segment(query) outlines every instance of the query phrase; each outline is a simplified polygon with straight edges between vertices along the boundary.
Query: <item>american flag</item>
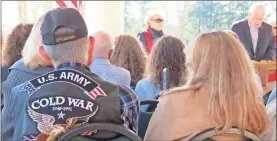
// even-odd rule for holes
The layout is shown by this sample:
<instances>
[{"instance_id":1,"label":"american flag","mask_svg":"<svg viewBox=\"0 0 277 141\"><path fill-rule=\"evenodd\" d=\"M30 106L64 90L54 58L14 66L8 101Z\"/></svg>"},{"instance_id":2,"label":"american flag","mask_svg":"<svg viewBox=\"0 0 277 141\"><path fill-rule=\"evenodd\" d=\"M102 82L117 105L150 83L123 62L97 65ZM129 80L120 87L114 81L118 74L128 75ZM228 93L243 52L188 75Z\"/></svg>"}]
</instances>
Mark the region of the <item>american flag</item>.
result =
<instances>
[{"instance_id":1,"label":"american flag","mask_svg":"<svg viewBox=\"0 0 277 141\"><path fill-rule=\"evenodd\" d=\"M78 10L80 12L81 12L82 6L82 1L80 0L79 1L75 0L66 1L62 0L56 0L56 2L60 8L61 7L74 8Z\"/></svg>"},{"instance_id":2,"label":"american flag","mask_svg":"<svg viewBox=\"0 0 277 141\"><path fill-rule=\"evenodd\" d=\"M105 92L98 86L97 87L93 89L93 90L89 92L85 92L88 96L94 100L95 100L98 95L101 96L107 96Z\"/></svg>"},{"instance_id":3,"label":"american flag","mask_svg":"<svg viewBox=\"0 0 277 141\"><path fill-rule=\"evenodd\" d=\"M22 89L23 91L27 91L28 95L30 96L37 90L29 81Z\"/></svg>"}]
</instances>

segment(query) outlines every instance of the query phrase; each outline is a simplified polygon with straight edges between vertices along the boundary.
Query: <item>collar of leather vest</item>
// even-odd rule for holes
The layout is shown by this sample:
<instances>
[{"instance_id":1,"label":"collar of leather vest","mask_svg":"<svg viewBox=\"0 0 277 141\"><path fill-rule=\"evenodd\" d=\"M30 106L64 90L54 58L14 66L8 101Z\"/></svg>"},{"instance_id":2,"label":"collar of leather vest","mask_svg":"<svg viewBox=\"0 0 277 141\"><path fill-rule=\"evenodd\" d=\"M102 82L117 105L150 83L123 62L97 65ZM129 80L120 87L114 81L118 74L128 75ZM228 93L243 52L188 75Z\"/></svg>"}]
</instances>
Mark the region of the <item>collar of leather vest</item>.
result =
<instances>
[{"instance_id":1,"label":"collar of leather vest","mask_svg":"<svg viewBox=\"0 0 277 141\"><path fill-rule=\"evenodd\" d=\"M67 68L78 68L87 69L85 70L90 71L89 67L87 65L75 62L66 62L68 63L64 63L57 66L56 69Z\"/></svg>"}]
</instances>

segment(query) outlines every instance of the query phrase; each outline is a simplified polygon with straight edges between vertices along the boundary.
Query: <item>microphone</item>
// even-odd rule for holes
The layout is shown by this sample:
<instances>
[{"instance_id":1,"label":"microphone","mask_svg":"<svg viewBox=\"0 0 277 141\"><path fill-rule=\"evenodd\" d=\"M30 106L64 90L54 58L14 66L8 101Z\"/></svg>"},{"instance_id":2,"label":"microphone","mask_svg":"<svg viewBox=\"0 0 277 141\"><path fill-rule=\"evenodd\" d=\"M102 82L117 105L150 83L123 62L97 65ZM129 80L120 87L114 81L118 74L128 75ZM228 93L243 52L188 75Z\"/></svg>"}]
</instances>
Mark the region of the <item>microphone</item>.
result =
<instances>
[{"instance_id":1,"label":"microphone","mask_svg":"<svg viewBox=\"0 0 277 141\"><path fill-rule=\"evenodd\" d=\"M163 81L162 85L163 83L162 88L163 92L164 91L168 90L168 83L169 77L168 79L169 75L168 77L169 69L168 68L164 68L162 74L162 83Z\"/></svg>"}]
</instances>

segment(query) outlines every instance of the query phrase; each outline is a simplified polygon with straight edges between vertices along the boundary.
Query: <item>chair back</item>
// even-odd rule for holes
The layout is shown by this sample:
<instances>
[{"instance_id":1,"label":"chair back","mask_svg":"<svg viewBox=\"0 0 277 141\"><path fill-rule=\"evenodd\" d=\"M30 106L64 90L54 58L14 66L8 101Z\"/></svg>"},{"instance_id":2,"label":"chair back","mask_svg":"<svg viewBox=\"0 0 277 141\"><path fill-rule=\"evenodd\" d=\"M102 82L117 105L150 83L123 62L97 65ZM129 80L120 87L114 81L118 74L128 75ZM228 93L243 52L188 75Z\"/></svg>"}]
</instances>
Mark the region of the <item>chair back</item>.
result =
<instances>
[{"instance_id":1,"label":"chair back","mask_svg":"<svg viewBox=\"0 0 277 141\"><path fill-rule=\"evenodd\" d=\"M192 141L205 140L210 138L214 136L227 134L231 134L242 135L243 137L241 130L235 127L231 128L229 130L222 134L218 134L215 129L216 128L211 128L204 131L200 133L199 133L190 139L190 141ZM254 141L262 141L259 137L252 133L248 131L245 131L244 133L244 137L245 137Z\"/></svg>"},{"instance_id":2,"label":"chair back","mask_svg":"<svg viewBox=\"0 0 277 141\"><path fill-rule=\"evenodd\" d=\"M158 103L158 100L152 99L154 100L144 100L140 102L140 105L148 105L148 104L150 105L145 113L145 111L140 111L139 120L138 129L138 133L139 137L143 139L146 133L148 126L149 122ZM155 107L155 108L151 108L151 107Z\"/></svg>"},{"instance_id":3,"label":"chair back","mask_svg":"<svg viewBox=\"0 0 277 141\"><path fill-rule=\"evenodd\" d=\"M58 137L57 141L74 141L78 140L83 141L95 141L98 139L93 139L93 134L91 137L87 137L79 136L81 134L88 131L100 130L105 131L109 131L117 133L121 135L123 135L109 140L112 141L120 140L137 141L142 141L142 139L132 131L131 130L126 128L121 125L118 125L110 123L90 123L88 124L84 124L77 127L71 129Z\"/></svg>"}]
</instances>

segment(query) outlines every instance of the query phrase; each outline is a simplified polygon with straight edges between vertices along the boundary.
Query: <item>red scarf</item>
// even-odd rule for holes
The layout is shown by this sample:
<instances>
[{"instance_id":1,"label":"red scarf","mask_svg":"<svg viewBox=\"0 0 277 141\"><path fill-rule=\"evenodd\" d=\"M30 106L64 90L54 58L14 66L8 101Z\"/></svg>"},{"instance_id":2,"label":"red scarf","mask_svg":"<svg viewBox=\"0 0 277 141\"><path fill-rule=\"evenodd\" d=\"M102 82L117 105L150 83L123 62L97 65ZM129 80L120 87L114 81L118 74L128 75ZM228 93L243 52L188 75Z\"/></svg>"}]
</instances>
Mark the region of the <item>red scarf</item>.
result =
<instances>
[{"instance_id":1,"label":"red scarf","mask_svg":"<svg viewBox=\"0 0 277 141\"><path fill-rule=\"evenodd\" d=\"M148 53L151 53L152 48L152 44L153 40L151 34L151 30L149 26L146 31L143 32L144 35L146 40L146 49Z\"/></svg>"}]
</instances>

